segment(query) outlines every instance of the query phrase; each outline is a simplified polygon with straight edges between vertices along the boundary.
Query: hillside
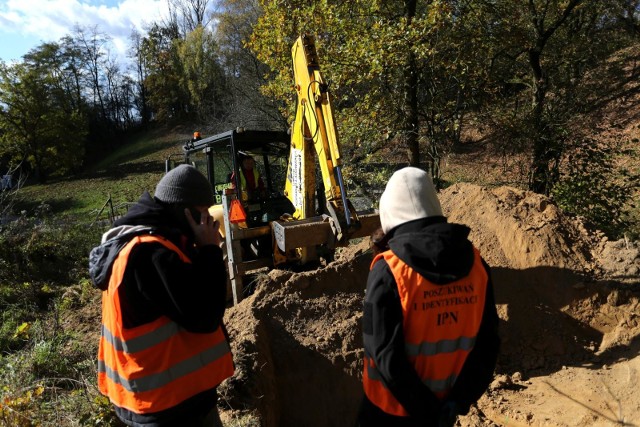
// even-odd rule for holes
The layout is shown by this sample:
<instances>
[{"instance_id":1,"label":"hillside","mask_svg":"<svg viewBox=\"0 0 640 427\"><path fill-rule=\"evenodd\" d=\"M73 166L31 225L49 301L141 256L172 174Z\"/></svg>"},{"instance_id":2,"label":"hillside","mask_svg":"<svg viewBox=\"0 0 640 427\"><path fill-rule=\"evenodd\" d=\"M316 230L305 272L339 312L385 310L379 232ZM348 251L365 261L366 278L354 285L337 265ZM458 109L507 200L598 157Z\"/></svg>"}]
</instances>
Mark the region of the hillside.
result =
<instances>
[{"instance_id":1,"label":"hillside","mask_svg":"<svg viewBox=\"0 0 640 427\"><path fill-rule=\"evenodd\" d=\"M611 241L576 218L564 214L551 199L518 188L523 182L520 168L526 157L506 158L488 136L470 133L462 145L447 157L442 174L449 186L439 194L448 220L471 226L471 238L493 269L503 345L494 384L468 416L461 418L458 426L595 426L640 425L640 396L635 392L640 366L640 243L627 238ZM362 299L371 256L366 239L340 252L337 260L322 269L297 273L276 269L263 275L253 295L228 310L225 318L232 341L237 374L221 386L221 406L226 426L350 426L361 395L362 350L361 331ZM15 291L0 287L0 300L9 307L2 313L2 339L7 348L24 350L0 357L2 398L0 422L18 419L43 425L117 425L106 402L99 399L95 384L95 354L99 337L100 294L87 283L84 258L74 260L68 282L27 275ZM35 219L15 224L33 224L21 244L28 249L37 249L46 220L33 213L44 203L54 212L81 218L82 241L50 239L51 253L36 252L52 270L69 268L62 246L77 245L85 253L84 245L95 244L104 226L96 223L107 218L106 211L99 212L110 196L119 214L144 191L152 191L163 172L166 156L177 152L192 130L180 127L137 136L134 143L108 157L81 176L23 188L18 206ZM594 139L620 141L622 150L635 149L640 138L640 85L635 68L628 72L612 90L613 95L580 122L581 129L591 129ZM620 156L623 166L640 173L640 156ZM16 271L36 271L31 257L28 263L10 265ZM3 256L13 250L14 242L7 242ZM39 306L29 305L19 298L38 300ZM25 317L24 324L11 317L15 312ZM20 414L11 419L3 406ZM5 257L3 267L14 258Z\"/></svg>"},{"instance_id":2,"label":"hillside","mask_svg":"<svg viewBox=\"0 0 640 427\"><path fill-rule=\"evenodd\" d=\"M86 167L84 172L72 177L54 178L45 184L29 184L19 191L17 202L17 210L24 210L29 214L42 203L49 205L53 213L77 216L84 218L94 218L110 196L115 207L119 207L120 213L126 211L127 203L135 202L143 191L153 191L157 182L164 172L166 158L173 154L181 154L181 144L189 138L190 132L182 127L170 129L160 128L148 132L131 135L127 144L104 157L95 164ZM105 210L102 219L108 218Z\"/></svg>"}]
</instances>

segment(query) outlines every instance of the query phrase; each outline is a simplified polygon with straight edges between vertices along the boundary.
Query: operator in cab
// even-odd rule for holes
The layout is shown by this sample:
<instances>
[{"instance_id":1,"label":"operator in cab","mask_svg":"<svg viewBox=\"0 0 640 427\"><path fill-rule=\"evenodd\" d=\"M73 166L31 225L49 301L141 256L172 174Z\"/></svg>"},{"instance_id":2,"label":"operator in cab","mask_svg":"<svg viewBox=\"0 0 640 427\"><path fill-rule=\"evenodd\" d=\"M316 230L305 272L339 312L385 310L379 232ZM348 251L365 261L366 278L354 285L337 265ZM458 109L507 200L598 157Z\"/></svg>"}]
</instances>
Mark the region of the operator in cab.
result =
<instances>
[{"instance_id":1,"label":"operator in cab","mask_svg":"<svg viewBox=\"0 0 640 427\"><path fill-rule=\"evenodd\" d=\"M256 167L255 159L251 155L239 151L240 177L241 196L243 201L248 201L255 200L258 198L266 197L266 188L264 182L261 177L259 172ZM235 172L230 177L231 182L235 187Z\"/></svg>"}]
</instances>

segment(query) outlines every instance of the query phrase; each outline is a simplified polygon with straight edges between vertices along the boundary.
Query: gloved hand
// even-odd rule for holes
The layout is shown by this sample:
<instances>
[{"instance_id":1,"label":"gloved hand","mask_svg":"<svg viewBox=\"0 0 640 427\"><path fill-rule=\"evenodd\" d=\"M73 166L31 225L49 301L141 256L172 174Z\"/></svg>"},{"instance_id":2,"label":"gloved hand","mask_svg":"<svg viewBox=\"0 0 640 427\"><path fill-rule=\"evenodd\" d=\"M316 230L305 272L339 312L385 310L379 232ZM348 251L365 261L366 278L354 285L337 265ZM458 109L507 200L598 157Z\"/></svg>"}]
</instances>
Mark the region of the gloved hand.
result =
<instances>
[{"instance_id":1,"label":"gloved hand","mask_svg":"<svg viewBox=\"0 0 640 427\"><path fill-rule=\"evenodd\" d=\"M457 416L460 412L460 407L456 402L452 401L445 401L440 408L438 420L438 427L450 427L454 426Z\"/></svg>"}]
</instances>

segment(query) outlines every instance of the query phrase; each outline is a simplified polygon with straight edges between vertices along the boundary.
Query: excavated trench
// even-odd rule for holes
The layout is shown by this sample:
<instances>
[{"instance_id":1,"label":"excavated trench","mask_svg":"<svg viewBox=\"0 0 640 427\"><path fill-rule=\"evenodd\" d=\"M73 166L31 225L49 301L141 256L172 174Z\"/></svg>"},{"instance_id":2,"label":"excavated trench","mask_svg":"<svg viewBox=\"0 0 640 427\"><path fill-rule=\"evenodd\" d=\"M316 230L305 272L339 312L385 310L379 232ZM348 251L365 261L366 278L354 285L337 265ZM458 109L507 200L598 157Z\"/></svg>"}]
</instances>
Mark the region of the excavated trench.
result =
<instances>
[{"instance_id":1,"label":"excavated trench","mask_svg":"<svg viewBox=\"0 0 640 427\"><path fill-rule=\"evenodd\" d=\"M490 189L464 184L450 187L439 196L449 221L467 224L472 230L470 237L491 266L497 304L501 320L502 347L497 374L524 376L547 375L567 366L581 366L598 357L604 360L620 357L619 350L638 340L640 326L637 318L640 296L637 286L619 280L603 279L601 259L596 256L606 247L601 235L588 233L579 223L563 216L555 206L542 196L506 187ZM221 401L234 410L257 410L263 426L352 426L361 396L362 349L361 332L362 301L371 257L366 239L341 253L337 260L322 269L300 273L275 270L261 278L254 294L227 312L226 319L236 366L236 375L220 387ZM640 260L633 246L618 271L632 271ZM461 419L462 426L478 425L478 419Z\"/></svg>"}]
</instances>

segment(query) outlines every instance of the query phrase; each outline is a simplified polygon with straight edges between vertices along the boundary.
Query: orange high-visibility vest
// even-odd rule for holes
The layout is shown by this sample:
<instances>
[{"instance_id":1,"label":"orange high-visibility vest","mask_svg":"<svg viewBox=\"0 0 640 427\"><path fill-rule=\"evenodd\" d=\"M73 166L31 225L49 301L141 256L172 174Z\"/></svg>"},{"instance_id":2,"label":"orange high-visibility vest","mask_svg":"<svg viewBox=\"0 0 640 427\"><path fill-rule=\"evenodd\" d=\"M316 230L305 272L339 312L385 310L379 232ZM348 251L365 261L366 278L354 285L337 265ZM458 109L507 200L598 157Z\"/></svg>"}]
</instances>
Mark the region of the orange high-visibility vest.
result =
<instances>
[{"instance_id":1,"label":"orange high-visibility vest","mask_svg":"<svg viewBox=\"0 0 640 427\"><path fill-rule=\"evenodd\" d=\"M241 169L240 175L242 200L246 202L249 198L249 193L259 189L259 173L256 168L252 169L254 180L255 187L250 189L248 188L247 184L247 180L245 176L245 170Z\"/></svg>"},{"instance_id":2,"label":"orange high-visibility vest","mask_svg":"<svg viewBox=\"0 0 640 427\"><path fill-rule=\"evenodd\" d=\"M370 268L381 258L385 259L395 279L399 293L403 315L403 327L406 355L425 385L441 400L445 399L452 388L460 372L469 353L473 349L483 316L488 280L488 275L482 263L479 252L474 248L474 263L468 275L460 280L442 285L437 285L427 280L399 258L390 250L377 255ZM363 381L364 391L370 401L387 413L398 416L409 416L406 411L384 384L373 360L369 355L365 354Z\"/></svg>"},{"instance_id":3,"label":"orange high-visibility vest","mask_svg":"<svg viewBox=\"0 0 640 427\"><path fill-rule=\"evenodd\" d=\"M134 238L121 250L113 265L108 288L102 295L102 330L98 358L98 383L101 393L107 396L114 405L139 414L158 412L170 408L199 393L214 388L225 379L233 375L234 369L230 348L221 327L212 333L196 333L188 332L166 316L162 316L152 322L131 328L123 328L118 288L122 283L129 256L135 246L142 243L157 242L176 252L185 263L192 262L183 252L169 240L157 235L142 235Z\"/></svg>"},{"instance_id":4,"label":"orange high-visibility vest","mask_svg":"<svg viewBox=\"0 0 640 427\"><path fill-rule=\"evenodd\" d=\"M254 180L255 187L249 190L253 191L255 189L259 188L259 173L255 167L254 169L252 169ZM247 189L247 181L245 175L245 171L246 170L242 169L240 175L241 185L242 189Z\"/></svg>"}]
</instances>

